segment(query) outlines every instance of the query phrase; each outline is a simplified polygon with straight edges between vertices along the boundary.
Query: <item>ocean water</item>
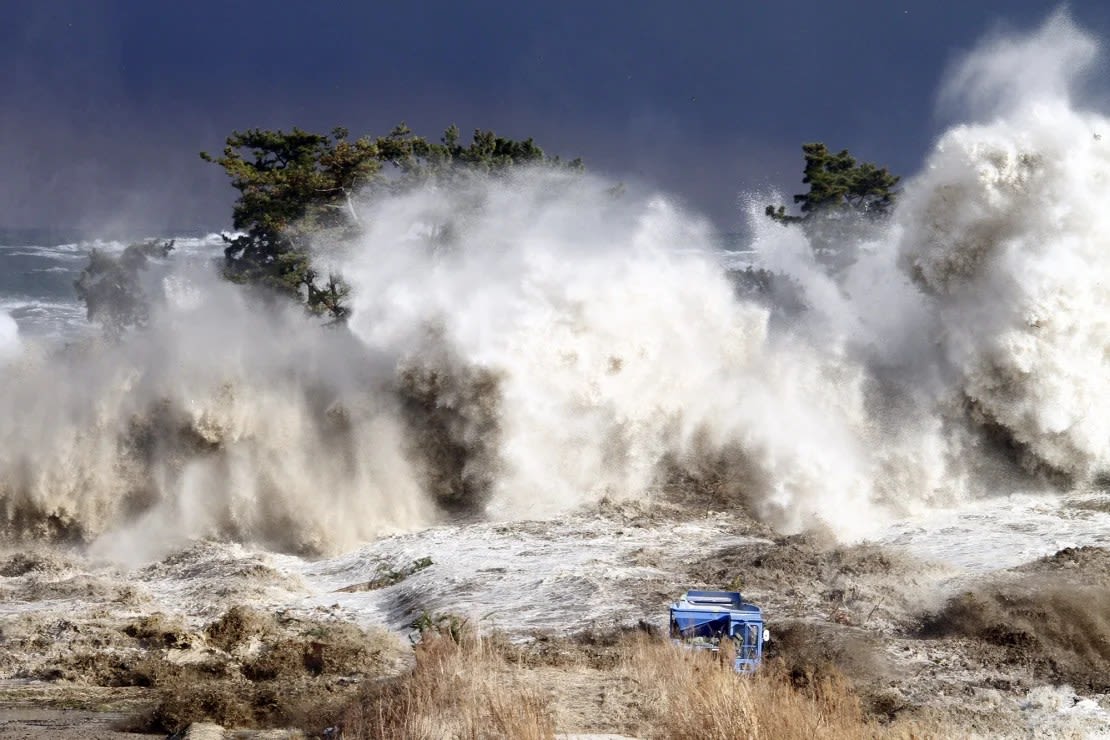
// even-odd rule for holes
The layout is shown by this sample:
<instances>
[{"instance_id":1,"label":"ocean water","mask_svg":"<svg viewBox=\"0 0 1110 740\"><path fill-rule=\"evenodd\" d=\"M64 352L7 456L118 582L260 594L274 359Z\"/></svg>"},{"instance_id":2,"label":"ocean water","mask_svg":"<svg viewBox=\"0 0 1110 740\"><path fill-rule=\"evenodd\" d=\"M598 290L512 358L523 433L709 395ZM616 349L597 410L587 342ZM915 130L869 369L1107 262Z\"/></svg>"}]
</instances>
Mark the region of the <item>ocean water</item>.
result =
<instances>
[{"instance_id":1,"label":"ocean water","mask_svg":"<svg viewBox=\"0 0 1110 740\"><path fill-rule=\"evenodd\" d=\"M865 540L906 550L918 556L974 575L1013 567L1070 547L1103 544L1110 529L1110 496L1099 487L1029 488L1002 485L995 488L984 487L965 496L921 508L907 516L887 516L866 531ZM73 285L91 249L120 253L127 242L115 240L71 240L75 235L27 230L0 232L6 243L0 245L0 309L14 319L20 337L41 347L56 347L100 336L98 328L86 320L83 306L77 301ZM163 237L174 239L176 249L169 260L155 266L172 297L175 287L217 270L224 243L218 233ZM724 272L762 266L760 251L735 234L711 240L713 249L679 247L673 253L699 262L707 252ZM113 531L114 549L94 540L94 552L109 552L131 563L163 555L166 548L148 548L140 542L145 538L141 527L130 525ZM352 579L341 560L285 562L330 595L334 585L326 574L331 570L344 573L343 581ZM454 545L442 541L433 548L422 540L419 549L445 552L464 545L469 538L461 529L448 538L460 538ZM444 519L425 512L415 525L383 529L398 532L427 525L443 525ZM483 558L470 551L458 554L462 562L474 562ZM374 596L350 596L345 600L369 605ZM574 559L540 549L566 566ZM405 559L386 546L389 560ZM178 546L188 546L190 536L174 539ZM200 530L196 536L210 536L219 530ZM538 506L540 516L551 513ZM348 540L354 547L364 540ZM356 554L354 563L366 559ZM527 588L524 583L509 588ZM581 545L572 541L571 550Z\"/></svg>"},{"instance_id":2,"label":"ocean water","mask_svg":"<svg viewBox=\"0 0 1110 740\"><path fill-rule=\"evenodd\" d=\"M27 571L1 577L0 618L46 625L162 611L183 615L197 628L239 603L404 630L421 611L451 611L520 636L662 619L664 596L685 589L685 563L773 536L818 530L843 543L869 542L915 557L914 581L895 571L882 587L938 606L948 595L1069 547L1105 547L1110 529L1110 184L1110 119L1075 96L1074 75L1096 60L1097 43L1058 14L1034 34L990 41L953 68L943 93L966 117L940 135L917 173L906 177L895 215L884 223L834 224L836 267L818 257L828 239L766 220L761 204L786 201L781 194L753 194L746 232L722 237L710 222L658 191L630 186L619 199L605 175L532 170L355 199L364 231L355 239L314 243L318 264L341 273L352 288L347 325L330 326L288 302L266 301L219 277L223 239L216 233L175 234L176 251L147 270L150 325L112 339L87 320L72 287L92 248L119 253L126 243L56 231L0 231L0 545L38 557ZM1098 737L1110 727L1107 707L1058 687L1030 692L1031 725L1078 713ZM774 271L790 295L753 290L740 274L750 266ZM385 589L358 586L426 559L430 562ZM762 594L787 609L785 594Z\"/></svg>"},{"instance_id":3,"label":"ocean water","mask_svg":"<svg viewBox=\"0 0 1110 740\"><path fill-rule=\"evenodd\" d=\"M77 230L39 229L0 229L0 310L14 319L23 335L37 338L72 339L86 335L91 328L85 318L84 306L79 303L74 288L74 282L88 261L88 253L95 249L110 253L119 253L132 241L141 241L148 238L174 238L176 252L180 257L196 260L219 257L222 240L217 233L158 236L142 236L130 241L83 238Z\"/></svg>"},{"instance_id":4,"label":"ocean water","mask_svg":"<svg viewBox=\"0 0 1110 740\"><path fill-rule=\"evenodd\" d=\"M435 550L478 562L469 527L560 521L608 501L696 502L747 514L779 533L825 528L841 540L885 543L968 573L991 572L1077 545L1099 544L1110 526L1102 483L1110 472L1110 249L1109 120L1073 97L1072 74L1095 60L1096 44L1061 15L1032 36L977 50L954 71L944 94L966 107L967 120L942 133L917 175L907 178L894 218L881 224L837 225L838 268L818 260L814 234L772 223L753 205L746 234L722 239L711 223L661 193L634 187L615 199L604 175L532 170L356 200L364 232L351 241L315 243L318 263L342 274L352 288L348 325L327 326L291 305L265 302L218 277L219 235L181 235L174 255L151 268L151 325L110 342L85 320L71 288L89 249L121 250L123 243L11 232L0 238L0 412L0 529L7 543L79 545L90 557L138 568L207 541L298 560L298 577L327 584L328 559L446 530ZM751 264L775 271L805 298L801 307L737 289L737 271ZM450 224L451 244L428 238Z\"/></svg>"},{"instance_id":5,"label":"ocean water","mask_svg":"<svg viewBox=\"0 0 1110 740\"><path fill-rule=\"evenodd\" d=\"M1095 60L1096 44L1062 15L1034 34L983 46L953 70L945 94L966 107L966 120L941 134L918 173L907 178L894 217L883 223L834 223L824 236L769 222L760 206L783 195L754 194L745 234L722 237L710 222L660 192L631 186L617 199L606 176L539 169L356 199L363 233L343 242L321 235L313 246L320 266L341 273L352 288L347 325L330 326L288 302L267 301L221 278L219 234L176 234L176 251L143 275L151 316L146 327L111 338L86 319L72 287L91 249L120 252L125 243L54 232L0 232L0 553L0 622L28 638L8 666L48 662L34 637L46 633L77 642L145 614L177 614L197 631L235 605L406 632L421 612L458 614L516 639L664 620L666 600L691 585L691 563L814 529L842 543L874 543L892 555L889 573L811 573L803 556L786 589L748 572L769 619L832 620L824 594L842 584L857 602L857 627L876 637L898 670L909 703L1017 715L1031 736L1107 736L1109 699L1022 679L1020 692L985 689L1013 679L963 653L962 642L917 640L906 625L963 590L1019 581L1015 569L1071 547L1105 548L1110 526L1110 210L1110 120L1074 97L1071 74ZM1099 629L1105 616L1065 597L1050 615ZM783 292L754 290L742 273L750 266L773 271ZM834 233L835 267L820 257Z\"/></svg>"}]
</instances>

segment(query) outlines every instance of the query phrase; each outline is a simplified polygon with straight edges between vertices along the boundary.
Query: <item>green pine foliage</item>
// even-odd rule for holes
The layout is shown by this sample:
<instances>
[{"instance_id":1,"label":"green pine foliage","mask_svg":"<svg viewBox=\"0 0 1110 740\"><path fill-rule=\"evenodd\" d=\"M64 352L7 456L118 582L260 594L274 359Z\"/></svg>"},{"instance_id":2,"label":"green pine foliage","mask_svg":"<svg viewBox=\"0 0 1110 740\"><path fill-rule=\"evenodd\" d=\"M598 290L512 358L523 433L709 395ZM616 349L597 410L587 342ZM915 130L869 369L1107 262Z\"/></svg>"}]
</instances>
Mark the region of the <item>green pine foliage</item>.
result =
<instances>
[{"instance_id":1,"label":"green pine foliage","mask_svg":"<svg viewBox=\"0 0 1110 740\"><path fill-rule=\"evenodd\" d=\"M312 264L309 241L325 232L340 238L354 236L362 226L352 200L356 193L377 190L400 190L435 179L447 180L464 172L498 173L514 166L538 163L560 164L558 158L549 158L531 138L519 141L498 136L491 131L476 130L469 145L462 146L458 127L449 127L437 143L414 134L403 122L384 137L351 139L347 130L338 127L328 136L295 129L289 132L254 129L231 133L219 158L202 152L201 157L222 167L239 193L233 212L233 227L242 234L226 240L224 274L231 281L262 287L300 300L311 312L341 321L348 313L345 301L349 290L339 275L322 275ZM566 165L581 169L580 159Z\"/></svg>"},{"instance_id":2,"label":"green pine foliage","mask_svg":"<svg viewBox=\"0 0 1110 740\"><path fill-rule=\"evenodd\" d=\"M899 193L896 188L901 178L869 162L858 162L846 149L834 154L823 143L807 143L802 146L805 162L803 183L810 186L808 192L793 195L793 200L800 214L787 213L785 206L766 206L765 214L779 223L800 225L805 231L817 259L834 275L856 260L859 237L867 231L869 226L883 220L891 214Z\"/></svg>"},{"instance_id":3,"label":"green pine foliage","mask_svg":"<svg viewBox=\"0 0 1110 740\"><path fill-rule=\"evenodd\" d=\"M897 195L896 187L901 178L871 163L857 163L846 149L834 154L822 143L807 143L802 146L805 162L803 183L810 186L808 192L794 195L793 202L800 207L801 215L786 214L785 206L766 206L767 216L784 223L801 223L814 216L839 211L875 218L889 216Z\"/></svg>"}]
</instances>

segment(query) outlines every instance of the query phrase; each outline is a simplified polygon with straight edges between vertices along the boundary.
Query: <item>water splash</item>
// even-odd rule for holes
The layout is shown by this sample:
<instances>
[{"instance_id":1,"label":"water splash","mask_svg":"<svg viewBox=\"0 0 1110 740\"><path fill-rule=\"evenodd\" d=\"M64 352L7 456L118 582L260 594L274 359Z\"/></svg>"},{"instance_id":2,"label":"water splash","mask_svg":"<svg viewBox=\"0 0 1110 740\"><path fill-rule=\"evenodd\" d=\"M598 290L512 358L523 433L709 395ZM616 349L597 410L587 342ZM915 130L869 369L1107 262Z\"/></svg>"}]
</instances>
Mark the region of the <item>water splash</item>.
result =
<instances>
[{"instance_id":1,"label":"water splash","mask_svg":"<svg viewBox=\"0 0 1110 740\"><path fill-rule=\"evenodd\" d=\"M1030 473L1057 483L1089 482L1110 468L1107 257L1107 119L1074 106L1068 70L1092 55L1096 45L1060 14L1032 35L992 40L952 73L946 91L991 120L955 127L940 138L921 175L909 181L894 221L843 233L852 258L832 275L816 261L803 232L753 215L753 248L764 265L788 276L802 289L809 309L786 317L770 302L739 296L721 263L710 224L661 195L631 190L616 198L601 177L541 169L466 179L360 203L366 233L353 242L317 245L354 288L349 329L323 328L291 309L260 304L193 262L167 276L149 328L112 345L90 342L59 351L27 344L0 383L0 473L0 521L8 537L65 537L91 541L106 554L150 555L189 538L213 536L308 552L340 551L380 534L462 517L546 517L604 498L701 495L715 506L741 507L783 531L824 523L846 537L865 535L887 519L982 492L1030 485Z\"/></svg>"}]
</instances>

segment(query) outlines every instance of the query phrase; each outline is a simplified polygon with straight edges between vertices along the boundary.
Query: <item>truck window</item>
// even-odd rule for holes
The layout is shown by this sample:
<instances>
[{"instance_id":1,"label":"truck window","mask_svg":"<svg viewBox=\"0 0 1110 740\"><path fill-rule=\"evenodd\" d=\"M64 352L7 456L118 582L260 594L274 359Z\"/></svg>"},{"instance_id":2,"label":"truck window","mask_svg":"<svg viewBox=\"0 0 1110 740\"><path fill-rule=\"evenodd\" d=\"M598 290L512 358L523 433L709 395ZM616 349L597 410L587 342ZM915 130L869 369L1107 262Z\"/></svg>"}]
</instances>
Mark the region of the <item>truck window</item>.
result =
<instances>
[{"instance_id":1,"label":"truck window","mask_svg":"<svg viewBox=\"0 0 1110 740\"><path fill-rule=\"evenodd\" d=\"M734 638L738 657L745 660L755 660L758 654L757 650L759 634L759 626L755 624L743 624L740 629L736 630Z\"/></svg>"}]
</instances>

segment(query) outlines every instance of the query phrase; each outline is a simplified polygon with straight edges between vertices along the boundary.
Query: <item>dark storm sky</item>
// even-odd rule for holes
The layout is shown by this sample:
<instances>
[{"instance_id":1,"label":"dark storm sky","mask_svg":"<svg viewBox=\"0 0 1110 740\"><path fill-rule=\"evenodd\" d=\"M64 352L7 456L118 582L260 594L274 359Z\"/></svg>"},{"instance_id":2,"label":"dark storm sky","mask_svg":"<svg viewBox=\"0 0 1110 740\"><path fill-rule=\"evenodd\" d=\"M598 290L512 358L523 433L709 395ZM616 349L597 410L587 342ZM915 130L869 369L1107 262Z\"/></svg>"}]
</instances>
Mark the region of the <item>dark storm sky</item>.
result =
<instances>
[{"instance_id":1,"label":"dark storm sky","mask_svg":"<svg viewBox=\"0 0 1110 740\"><path fill-rule=\"evenodd\" d=\"M548 152L583 157L591 170L661 186L729 230L738 225L737 194L774 185L792 192L800 186L800 143L818 139L910 175L945 122L934 113L936 88L947 65L985 33L1002 28L1028 29L1038 25L1057 4L1027 0L795 0L791 2L527 2L200 2L3 0L0 40L0 227L62 226L149 231L226 227L233 194L219 170L196 157L199 149L217 151L232 128L298 126L322 130L345 124L354 133L384 133L402 118L417 132L434 138L451 122L468 131L479 125L515 137L533 136ZM1110 6L1100 0L1070 3L1074 20L1101 38L1110 37Z\"/></svg>"}]
</instances>

